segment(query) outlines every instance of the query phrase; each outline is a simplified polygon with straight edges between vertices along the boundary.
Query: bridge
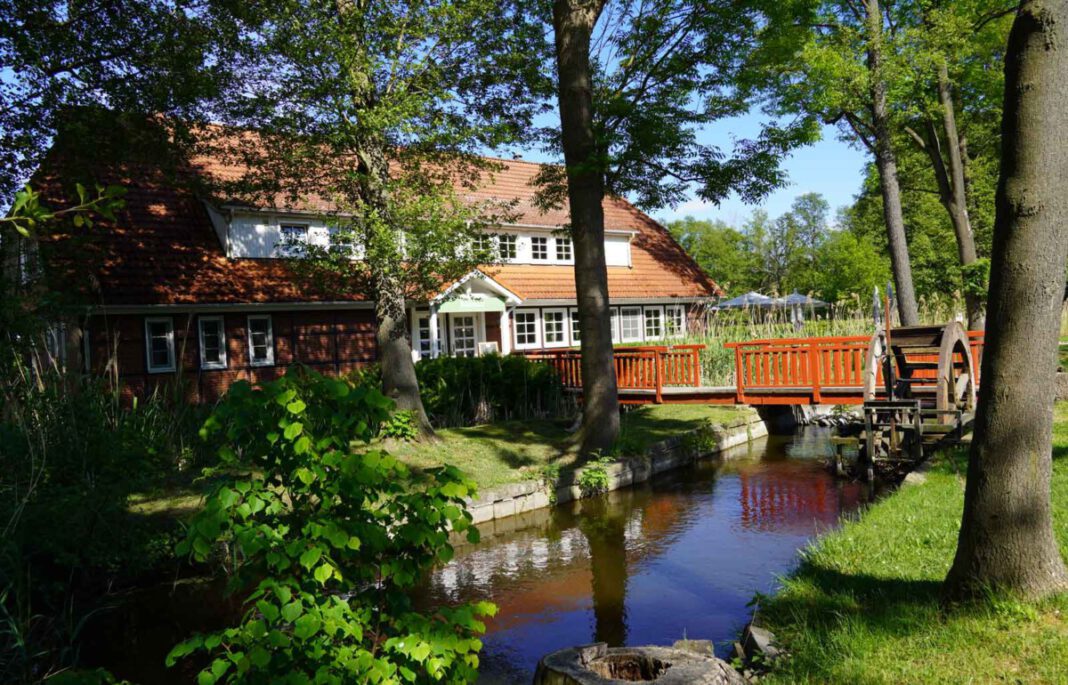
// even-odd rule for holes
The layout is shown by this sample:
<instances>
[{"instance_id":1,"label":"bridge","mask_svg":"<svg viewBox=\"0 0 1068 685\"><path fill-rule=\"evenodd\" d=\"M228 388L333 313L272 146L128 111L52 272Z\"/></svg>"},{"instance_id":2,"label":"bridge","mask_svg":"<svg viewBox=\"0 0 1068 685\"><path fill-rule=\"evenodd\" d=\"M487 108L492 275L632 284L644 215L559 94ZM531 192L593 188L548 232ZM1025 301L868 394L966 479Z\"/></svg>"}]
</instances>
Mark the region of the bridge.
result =
<instances>
[{"instance_id":1,"label":"bridge","mask_svg":"<svg viewBox=\"0 0 1068 685\"><path fill-rule=\"evenodd\" d=\"M907 386L909 396L930 398L930 404L943 408L969 391L974 398L983 346L983 332L965 332L959 324L891 329L889 343L880 331L871 337L857 336L768 339L729 343L724 346L733 352L733 385L713 386L703 384L702 355L705 345L624 346L615 348L614 361L621 404L689 403L735 405L861 405L867 400L886 399L884 350L890 350L888 358L894 360L892 374L896 387ZM581 352L571 349L536 352L527 356L552 366L567 389L581 394Z\"/></svg>"}]
</instances>

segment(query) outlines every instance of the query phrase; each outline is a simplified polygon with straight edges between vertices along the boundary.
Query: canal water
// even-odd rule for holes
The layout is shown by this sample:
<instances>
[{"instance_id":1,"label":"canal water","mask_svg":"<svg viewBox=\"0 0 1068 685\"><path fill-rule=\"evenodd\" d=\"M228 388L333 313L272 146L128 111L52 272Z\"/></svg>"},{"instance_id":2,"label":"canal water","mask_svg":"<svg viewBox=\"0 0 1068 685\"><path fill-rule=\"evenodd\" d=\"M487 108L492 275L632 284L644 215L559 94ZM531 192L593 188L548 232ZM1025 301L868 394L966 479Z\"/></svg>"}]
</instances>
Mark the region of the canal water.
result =
<instances>
[{"instance_id":1,"label":"canal water","mask_svg":"<svg viewBox=\"0 0 1068 685\"><path fill-rule=\"evenodd\" d=\"M480 544L459 548L453 561L433 574L420 600L435 604L488 599L498 604L499 613L487 622L479 683L530 683L539 657L564 647L600 640L612 645L669 644L684 637L714 640L719 656L726 656L729 642L748 619L754 592L772 592L778 579L796 564L799 550L815 536L861 506L869 496L864 484L836 482L824 466L830 453L829 429L810 428L790 437L770 437L683 469L665 473L643 484L600 497L485 524Z\"/></svg>"},{"instance_id":2,"label":"canal water","mask_svg":"<svg viewBox=\"0 0 1068 685\"><path fill-rule=\"evenodd\" d=\"M530 683L539 657L556 649L601 640L613 645L669 644L684 637L713 640L721 657L749 616L753 592L767 592L796 564L799 550L818 534L858 508L869 498L866 485L836 481L824 467L831 450L829 429L810 428L788 437L771 437L604 496L484 524L480 544L458 546L454 560L431 575L416 600L425 606L488 599L499 605L498 615L486 621L480 683ZM93 665L106 667L120 677L141 683L189 683L203 664L187 661L172 669L163 668L163 658L172 646L194 632L217 629L241 615L238 601L222 595L220 583L191 582L140 591L91 625L84 654Z\"/></svg>"}]
</instances>

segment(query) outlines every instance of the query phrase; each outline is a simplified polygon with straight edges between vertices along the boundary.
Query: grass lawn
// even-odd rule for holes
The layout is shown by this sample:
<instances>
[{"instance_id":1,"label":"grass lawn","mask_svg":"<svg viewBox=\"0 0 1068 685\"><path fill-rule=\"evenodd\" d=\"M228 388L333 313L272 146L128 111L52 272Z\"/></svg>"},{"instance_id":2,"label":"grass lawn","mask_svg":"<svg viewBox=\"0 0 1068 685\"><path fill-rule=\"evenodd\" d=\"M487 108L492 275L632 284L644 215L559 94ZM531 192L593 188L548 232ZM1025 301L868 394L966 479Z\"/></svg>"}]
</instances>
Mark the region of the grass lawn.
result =
<instances>
[{"instance_id":1,"label":"grass lawn","mask_svg":"<svg viewBox=\"0 0 1068 685\"><path fill-rule=\"evenodd\" d=\"M942 612L938 600L940 585L953 559L963 502L963 483L957 472L964 469L964 456L943 457L922 485L908 486L866 511L860 519L819 540L805 553L802 563L775 597L761 599L762 619L793 656L766 680L770 683L984 683L991 682L1068 683L1068 594L1036 605L998 598L987 607ZM1068 552L1068 403L1060 403L1056 410L1053 493L1055 527L1063 554Z\"/></svg>"},{"instance_id":2,"label":"grass lawn","mask_svg":"<svg viewBox=\"0 0 1068 685\"><path fill-rule=\"evenodd\" d=\"M1059 352L1060 367L1063 371L1068 372L1068 339L1066 339L1061 341Z\"/></svg>"},{"instance_id":3,"label":"grass lawn","mask_svg":"<svg viewBox=\"0 0 1068 685\"><path fill-rule=\"evenodd\" d=\"M475 427L438 430L439 442L430 444L388 443L387 450L414 467L431 467L447 462L459 467L477 482L481 489L519 481L539 478L545 468L549 466L565 470L576 465L577 454L571 436L562 422L546 421L510 421ZM638 451L648 445L696 428L704 422L723 424L739 420L749 410L732 407L713 407L698 405L649 405L627 411L623 416L621 444L624 452Z\"/></svg>"}]
</instances>

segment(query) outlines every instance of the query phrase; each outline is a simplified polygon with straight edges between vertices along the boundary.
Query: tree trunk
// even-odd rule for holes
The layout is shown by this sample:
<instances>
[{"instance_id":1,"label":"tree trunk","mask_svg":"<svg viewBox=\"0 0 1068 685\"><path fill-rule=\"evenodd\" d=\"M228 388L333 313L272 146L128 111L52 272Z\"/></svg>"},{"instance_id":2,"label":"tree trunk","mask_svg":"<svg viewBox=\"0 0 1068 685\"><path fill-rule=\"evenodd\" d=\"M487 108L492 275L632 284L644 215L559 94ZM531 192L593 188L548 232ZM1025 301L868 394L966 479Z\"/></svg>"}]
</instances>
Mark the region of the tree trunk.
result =
<instances>
[{"instance_id":1,"label":"tree trunk","mask_svg":"<svg viewBox=\"0 0 1068 685\"><path fill-rule=\"evenodd\" d=\"M435 435L423 406L407 329L405 298L402 279L394 270L401 268L402 255L396 255L396 259L386 259L382 256L391 252L396 243L392 235L382 235L383 231L392 233L394 227L389 218L391 213L387 191L389 168L385 143L376 137L362 141L358 146L360 196L363 200L365 215L373 214L380 220L367 229L368 253L378 255L368 261L374 293L376 321L376 336L383 393L395 402L396 411L412 411L421 437L430 438ZM383 241L385 248L377 250L373 244L375 240Z\"/></svg>"},{"instance_id":2,"label":"tree trunk","mask_svg":"<svg viewBox=\"0 0 1068 685\"><path fill-rule=\"evenodd\" d=\"M968 210L967 187L963 144L960 138L955 115L955 105L947 66L943 63L939 66L938 85L939 102L942 110L941 128L945 139L945 158L935 122L928 121L927 141L922 145L931 160L938 187L940 200L949 215L955 233L960 264L966 268L977 260L977 253ZM975 293L965 291L969 328L973 330L983 330L985 323L981 298Z\"/></svg>"},{"instance_id":3,"label":"tree trunk","mask_svg":"<svg viewBox=\"0 0 1068 685\"><path fill-rule=\"evenodd\" d=\"M604 4L603 0L556 0L553 5L553 18L557 56L559 106L561 115L562 137L567 176L571 229L574 247L576 294L580 320L583 398L582 450L587 453L610 448L618 437L620 425L617 385L614 364L604 239L604 176L593 125L592 78L589 55L591 34Z\"/></svg>"},{"instance_id":4,"label":"tree trunk","mask_svg":"<svg viewBox=\"0 0 1068 685\"><path fill-rule=\"evenodd\" d=\"M1024 0L1008 40L1002 132L1002 165L998 189L988 314L989 325L982 367L980 396L970 456L963 517L955 560L944 585L944 595L949 601L980 597L988 587L1030 597L1041 597L1068 588L1068 575L1052 529L1050 492L1054 379L1061 298L1068 247L1068 198L1061 187L1068 172L1068 118L1064 117L1064 102L1068 101L1068 0Z\"/></svg>"},{"instance_id":5,"label":"tree trunk","mask_svg":"<svg viewBox=\"0 0 1068 685\"><path fill-rule=\"evenodd\" d=\"M892 269L896 285L899 314L902 325L909 326L919 324L919 317L913 283L901 202L901 195L895 154L892 148L890 130L890 116L887 103L886 86L882 63L883 38L882 17L878 0L865 0L869 37L868 60L872 106L872 120L875 142L875 154L883 199L884 219L887 230Z\"/></svg>"}]
</instances>

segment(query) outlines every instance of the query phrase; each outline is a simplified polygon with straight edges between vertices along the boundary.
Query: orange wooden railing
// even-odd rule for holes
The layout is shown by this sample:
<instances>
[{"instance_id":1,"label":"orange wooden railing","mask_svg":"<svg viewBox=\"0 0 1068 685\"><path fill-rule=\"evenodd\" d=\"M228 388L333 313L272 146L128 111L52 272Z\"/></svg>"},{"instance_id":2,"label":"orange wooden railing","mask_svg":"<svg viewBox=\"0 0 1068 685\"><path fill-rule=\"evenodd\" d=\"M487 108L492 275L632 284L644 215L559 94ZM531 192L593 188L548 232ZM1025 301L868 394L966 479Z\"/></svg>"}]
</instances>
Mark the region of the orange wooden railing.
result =
<instances>
[{"instance_id":1,"label":"orange wooden railing","mask_svg":"<svg viewBox=\"0 0 1068 685\"><path fill-rule=\"evenodd\" d=\"M735 394L737 403L746 403L746 391L767 393L779 390L785 394L810 393L812 402L819 403L826 393L840 399L844 395L862 394L866 360L870 338L864 335L814 338L769 339L725 344L735 355ZM653 391L656 403L662 402L664 388L699 388L701 384L700 353L704 345L616 347L614 351L614 364L619 390ZM548 364L553 368L567 389L581 389L581 353L573 348L526 353L528 358ZM984 343L983 332L969 332L969 342L975 366L977 381ZM919 355L916 360L937 361L937 355ZM877 372L877 388L882 385L880 368ZM933 380L936 372L925 370Z\"/></svg>"}]
</instances>

